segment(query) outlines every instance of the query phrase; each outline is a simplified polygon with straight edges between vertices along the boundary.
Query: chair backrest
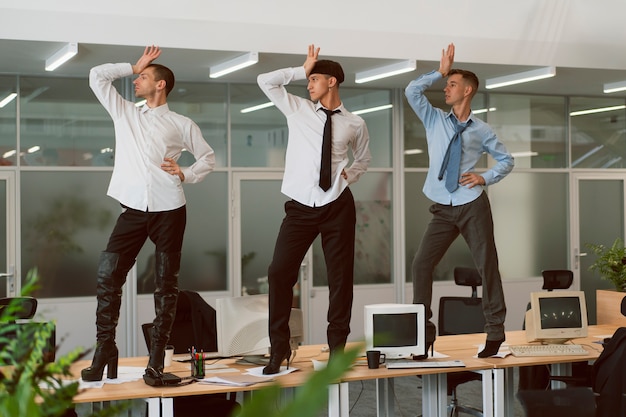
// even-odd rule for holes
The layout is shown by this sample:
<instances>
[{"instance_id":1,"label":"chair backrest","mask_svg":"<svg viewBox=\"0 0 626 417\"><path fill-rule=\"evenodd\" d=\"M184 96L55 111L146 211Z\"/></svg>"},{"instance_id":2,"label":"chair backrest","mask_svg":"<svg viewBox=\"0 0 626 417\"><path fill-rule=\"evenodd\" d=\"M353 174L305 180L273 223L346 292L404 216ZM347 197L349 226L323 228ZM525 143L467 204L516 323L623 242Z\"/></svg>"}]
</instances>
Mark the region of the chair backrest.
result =
<instances>
[{"instance_id":1,"label":"chair backrest","mask_svg":"<svg viewBox=\"0 0 626 417\"><path fill-rule=\"evenodd\" d=\"M10 305L14 306L12 313L12 319L32 319L36 313L37 307L37 300L32 297L5 297L0 299L0 317L4 322L4 312Z\"/></svg>"},{"instance_id":2,"label":"chair backrest","mask_svg":"<svg viewBox=\"0 0 626 417\"><path fill-rule=\"evenodd\" d=\"M520 391L516 394L524 410L526 417L556 417L560 416L575 417L594 417L596 412L594 393L588 388L578 387L576 388L571 388L551 390L528 390Z\"/></svg>"},{"instance_id":3,"label":"chair backrest","mask_svg":"<svg viewBox=\"0 0 626 417\"><path fill-rule=\"evenodd\" d=\"M573 272L570 270L543 270L542 274L544 282L542 289L546 290L551 291L555 289L566 289L570 287L573 281Z\"/></svg>"},{"instance_id":4,"label":"chair backrest","mask_svg":"<svg viewBox=\"0 0 626 417\"><path fill-rule=\"evenodd\" d=\"M440 298L439 307L438 329L439 335L465 334L474 333L480 333L484 332L485 320L482 307L482 298L477 297L477 287L483 284L479 273L476 269L459 267L454 269L455 282L459 285L472 287L472 292L470 297L464 297L452 296Z\"/></svg>"},{"instance_id":5,"label":"chair backrest","mask_svg":"<svg viewBox=\"0 0 626 417\"><path fill-rule=\"evenodd\" d=\"M178 298L175 318L168 344L174 345L174 354L187 353L189 348L194 347L205 352L217 352L216 313L212 306L205 302L197 292L186 290L180 290ZM152 323L146 323L142 325L142 329L148 350L150 350L152 326Z\"/></svg>"}]
</instances>

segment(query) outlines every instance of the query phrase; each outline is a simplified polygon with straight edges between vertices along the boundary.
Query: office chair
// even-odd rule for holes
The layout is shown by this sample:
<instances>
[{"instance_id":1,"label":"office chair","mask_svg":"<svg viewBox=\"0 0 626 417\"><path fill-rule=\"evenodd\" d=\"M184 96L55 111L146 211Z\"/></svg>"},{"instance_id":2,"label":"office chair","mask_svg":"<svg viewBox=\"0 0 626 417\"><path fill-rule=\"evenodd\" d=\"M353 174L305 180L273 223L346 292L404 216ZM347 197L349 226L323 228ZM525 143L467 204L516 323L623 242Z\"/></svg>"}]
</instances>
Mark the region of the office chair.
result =
<instances>
[{"instance_id":1,"label":"office chair","mask_svg":"<svg viewBox=\"0 0 626 417\"><path fill-rule=\"evenodd\" d=\"M577 387L554 390L529 390L517 392L517 396L527 417L595 417L596 411L595 396L589 388Z\"/></svg>"},{"instance_id":2,"label":"office chair","mask_svg":"<svg viewBox=\"0 0 626 417\"><path fill-rule=\"evenodd\" d=\"M36 314L38 303L36 298L25 296L19 297L6 297L0 298L0 324L14 326L5 332L3 336L8 339L16 337L18 332L28 332L29 335L34 333L41 324L41 323L30 321ZM55 361L56 341L55 329L54 326L43 352L45 361L49 363ZM10 312L12 319L10 321L6 318L6 314ZM24 340L31 340L27 336ZM4 347L0 344L0 349Z\"/></svg>"},{"instance_id":3,"label":"office chair","mask_svg":"<svg viewBox=\"0 0 626 417\"><path fill-rule=\"evenodd\" d=\"M477 297L477 287L482 285L482 279L478 271L473 268L456 267L454 271L455 284L463 286L470 286L472 290L470 297L463 297L453 296L440 298L439 306L438 329L439 335L467 334L484 332L485 320L482 307L482 298ZM448 394L451 398L451 402L448 407L449 416L457 416L460 411L478 417L483 417L482 411L472 407L459 404L456 392L458 386L465 383L482 379L482 374L468 371L447 374L447 386Z\"/></svg>"},{"instance_id":4,"label":"office chair","mask_svg":"<svg viewBox=\"0 0 626 417\"><path fill-rule=\"evenodd\" d=\"M180 289L177 304L176 313L168 344L173 345L175 354L187 353L189 348L193 346L199 351L212 352L217 351L216 310L211 306L196 292ZM227 394L212 394L184 397L174 397L174 413L176 417L196 417L200 410L211 410L211 416L230 416L240 406L236 401L236 393ZM150 351L152 323L143 323L142 328L148 351Z\"/></svg>"},{"instance_id":5,"label":"office chair","mask_svg":"<svg viewBox=\"0 0 626 417\"><path fill-rule=\"evenodd\" d=\"M19 320L32 319L36 312L38 303L36 299L32 297L5 297L0 299L0 321L4 322L4 315L5 309L12 311L12 316Z\"/></svg>"}]
</instances>

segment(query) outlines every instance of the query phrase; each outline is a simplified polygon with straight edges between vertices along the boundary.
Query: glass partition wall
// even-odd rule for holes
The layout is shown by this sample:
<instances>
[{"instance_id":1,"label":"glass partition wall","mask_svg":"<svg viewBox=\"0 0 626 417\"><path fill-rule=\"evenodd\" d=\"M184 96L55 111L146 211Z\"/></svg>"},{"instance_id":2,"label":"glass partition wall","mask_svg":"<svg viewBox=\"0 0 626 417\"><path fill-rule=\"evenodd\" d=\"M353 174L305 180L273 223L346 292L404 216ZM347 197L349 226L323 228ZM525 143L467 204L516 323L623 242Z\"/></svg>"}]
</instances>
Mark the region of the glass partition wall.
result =
<instances>
[{"instance_id":1,"label":"glass partition wall","mask_svg":"<svg viewBox=\"0 0 626 417\"><path fill-rule=\"evenodd\" d=\"M121 207L106 195L114 153L113 122L89 89L87 79L0 76L0 101L13 91L18 96L0 109L0 170L16 171L19 188L19 241L18 256L23 278L28 270L37 266L42 279L40 297L93 296L96 263ZM568 265L568 183L570 174L577 169L623 169L626 165L626 113L624 100L610 98L533 96L492 93L476 95L472 110L491 125L516 158L516 169L508 177L488 190L493 207L496 237L504 280L541 275L540 270ZM185 185L189 214L184 246L180 286L197 291L230 291L234 279L243 280L252 291L263 291L261 279L265 274L277 230L263 230L264 239L255 238L264 218L276 218L276 204L248 215L240 236L233 236L231 224L233 201L232 180L235 173L282 173L288 131L284 116L273 106L254 111L249 108L269 102L255 84L188 83L179 81L169 97L170 108L195 120L217 155L217 169L200 184ZM352 188L357 206L357 229L355 271L356 284L390 284L410 281L410 265L425 226L429 222L428 201L421 192L428 164L424 128L398 91L343 87L341 93L345 106L365 119L371 138L372 161L369 172ZM453 266L473 265L464 241L457 240L436 272L436 280L451 280ZM147 245L137 258L137 288L140 293L152 293L153 246ZM313 244L313 281L316 286L325 286L327 279L319 240ZM247 196L274 199L275 185L269 184L271 192L251 188ZM392 243L396 235L404 235L404 255L395 254ZM434 105L445 107L440 89L426 92ZM115 86L132 100L131 79L122 80ZM405 259L405 276L393 276L394 265L400 259ZM394 219L394 205L404 204L404 219ZM297 84L289 88L291 93L307 96L304 85ZM404 121L402 131L393 132L394 114ZM233 242L242 245L241 259L233 260ZM394 181L401 181L403 195L394 195ZM394 153L403 153L401 166L394 166ZM241 276L233 277L235 261L241 264ZM192 155L184 154L180 164L193 163ZM478 169L486 169L492 162L485 156ZM609 110L585 113L581 111L604 108Z\"/></svg>"}]
</instances>

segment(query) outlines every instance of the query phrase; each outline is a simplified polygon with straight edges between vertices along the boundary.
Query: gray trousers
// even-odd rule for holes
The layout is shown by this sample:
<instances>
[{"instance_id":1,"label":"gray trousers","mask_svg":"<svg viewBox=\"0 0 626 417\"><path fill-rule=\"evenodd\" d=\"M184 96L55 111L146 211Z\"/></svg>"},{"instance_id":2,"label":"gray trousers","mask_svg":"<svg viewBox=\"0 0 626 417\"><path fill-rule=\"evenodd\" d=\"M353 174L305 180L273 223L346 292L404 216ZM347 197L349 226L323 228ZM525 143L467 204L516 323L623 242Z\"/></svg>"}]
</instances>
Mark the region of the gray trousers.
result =
<instances>
[{"instance_id":1,"label":"gray trousers","mask_svg":"<svg viewBox=\"0 0 626 417\"><path fill-rule=\"evenodd\" d=\"M506 309L494 237L491 208L487 195L483 192L479 198L467 204L459 206L449 206L435 203L429 208L433 217L428 225L412 264L413 294L413 303L425 305L428 322L426 332L427 341L435 341L435 325L431 322L432 314L431 306L432 298L433 271L457 236L461 234L468 245L476 267L482 278L482 306L486 322L485 329L487 340L501 340L505 339L504 326Z\"/></svg>"}]
</instances>

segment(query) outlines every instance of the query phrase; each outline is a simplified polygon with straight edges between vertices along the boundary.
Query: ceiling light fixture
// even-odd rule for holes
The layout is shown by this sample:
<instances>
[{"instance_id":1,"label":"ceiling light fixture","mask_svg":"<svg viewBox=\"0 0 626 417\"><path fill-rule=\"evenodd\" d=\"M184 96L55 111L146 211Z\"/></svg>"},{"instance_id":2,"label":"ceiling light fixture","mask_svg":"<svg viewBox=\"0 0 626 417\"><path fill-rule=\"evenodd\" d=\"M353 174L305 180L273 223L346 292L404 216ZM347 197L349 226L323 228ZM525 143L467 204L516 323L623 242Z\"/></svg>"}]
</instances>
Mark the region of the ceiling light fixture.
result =
<instances>
[{"instance_id":1,"label":"ceiling light fixture","mask_svg":"<svg viewBox=\"0 0 626 417\"><path fill-rule=\"evenodd\" d=\"M265 103L245 108L240 110L240 113L248 113L252 112L266 108L274 106L274 102L267 102Z\"/></svg>"},{"instance_id":2,"label":"ceiling light fixture","mask_svg":"<svg viewBox=\"0 0 626 417\"><path fill-rule=\"evenodd\" d=\"M249 52L244 54L219 64L210 67L210 78L217 78L230 73L255 64L258 62L258 52Z\"/></svg>"},{"instance_id":3,"label":"ceiling light fixture","mask_svg":"<svg viewBox=\"0 0 626 417\"><path fill-rule=\"evenodd\" d=\"M589 114L599 113L603 112L614 111L624 109L626 108L626 105L616 105L618 106L613 106L600 108L596 108L584 110L576 111L570 113L570 116L577 116Z\"/></svg>"},{"instance_id":4,"label":"ceiling light fixture","mask_svg":"<svg viewBox=\"0 0 626 417\"><path fill-rule=\"evenodd\" d=\"M495 107L492 107L488 108L484 108L471 111L475 114L479 114L496 111L498 109Z\"/></svg>"},{"instance_id":5,"label":"ceiling light fixture","mask_svg":"<svg viewBox=\"0 0 626 417\"><path fill-rule=\"evenodd\" d=\"M78 43L72 42L67 44L62 48L56 52L45 61L45 71L53 71L60 66L77 54L78 50Z\"/></svg>"},{"instance_id":6,"label":"ceiling light fixture","mask_svg":"<svg viewBox=\"0 0 626 417\"><path fill-rule=\"evenodd\" d=\"M0 108L2 108L12 101L17 97L17 93L9 93L5 98L0 101Z\"/></svg>"},{"instance_id":7,"label":"ceiling light fixture","mask_svg":"<svg viewBox=\"0 0 626 417\"><path fill-rule=\"evenodd\" d=\"M626 81L621 81L619 82L607 83L602 87L604 87L603 92L609 94L607 93L612 93L622 91L626 91Z\"/></svg>"},{"instance_id":8,"label":"ceiling light fixture","mask_svg":"<svg viewBox=\"0 0 626 417\"><path fill-rule=\"evenodd\" d=\"M356 83L364 83L388 77L412 71L416 69L416 60L406 60L400 62L356 73L355 80Z\"/></svg>"},{"instance_id":9,"label":"ceiling light fixture","mask_svg":"<svg viewBox=\"0 0 626 417\"><path fill-rule=\"evenodd\" d=\"M537 69L504 76L487 79L485 87L487 89L491 89L522 83L548 78L552 77L556 75L556 68L553 66Z\"/></svg>"},{"instance_id":10,"label":"ceiling light fixture","mask_svg":"<svg viewBox=\"0 0 626 417\"><path fill-rule=\"evenodd\" d=\"M392 104L386 104L388 105L383 105L364 109L353 111L352 112L353 114L358 115L385 110L387 109L391 109L393 107Z\"/></svg>"}]
</instances>

